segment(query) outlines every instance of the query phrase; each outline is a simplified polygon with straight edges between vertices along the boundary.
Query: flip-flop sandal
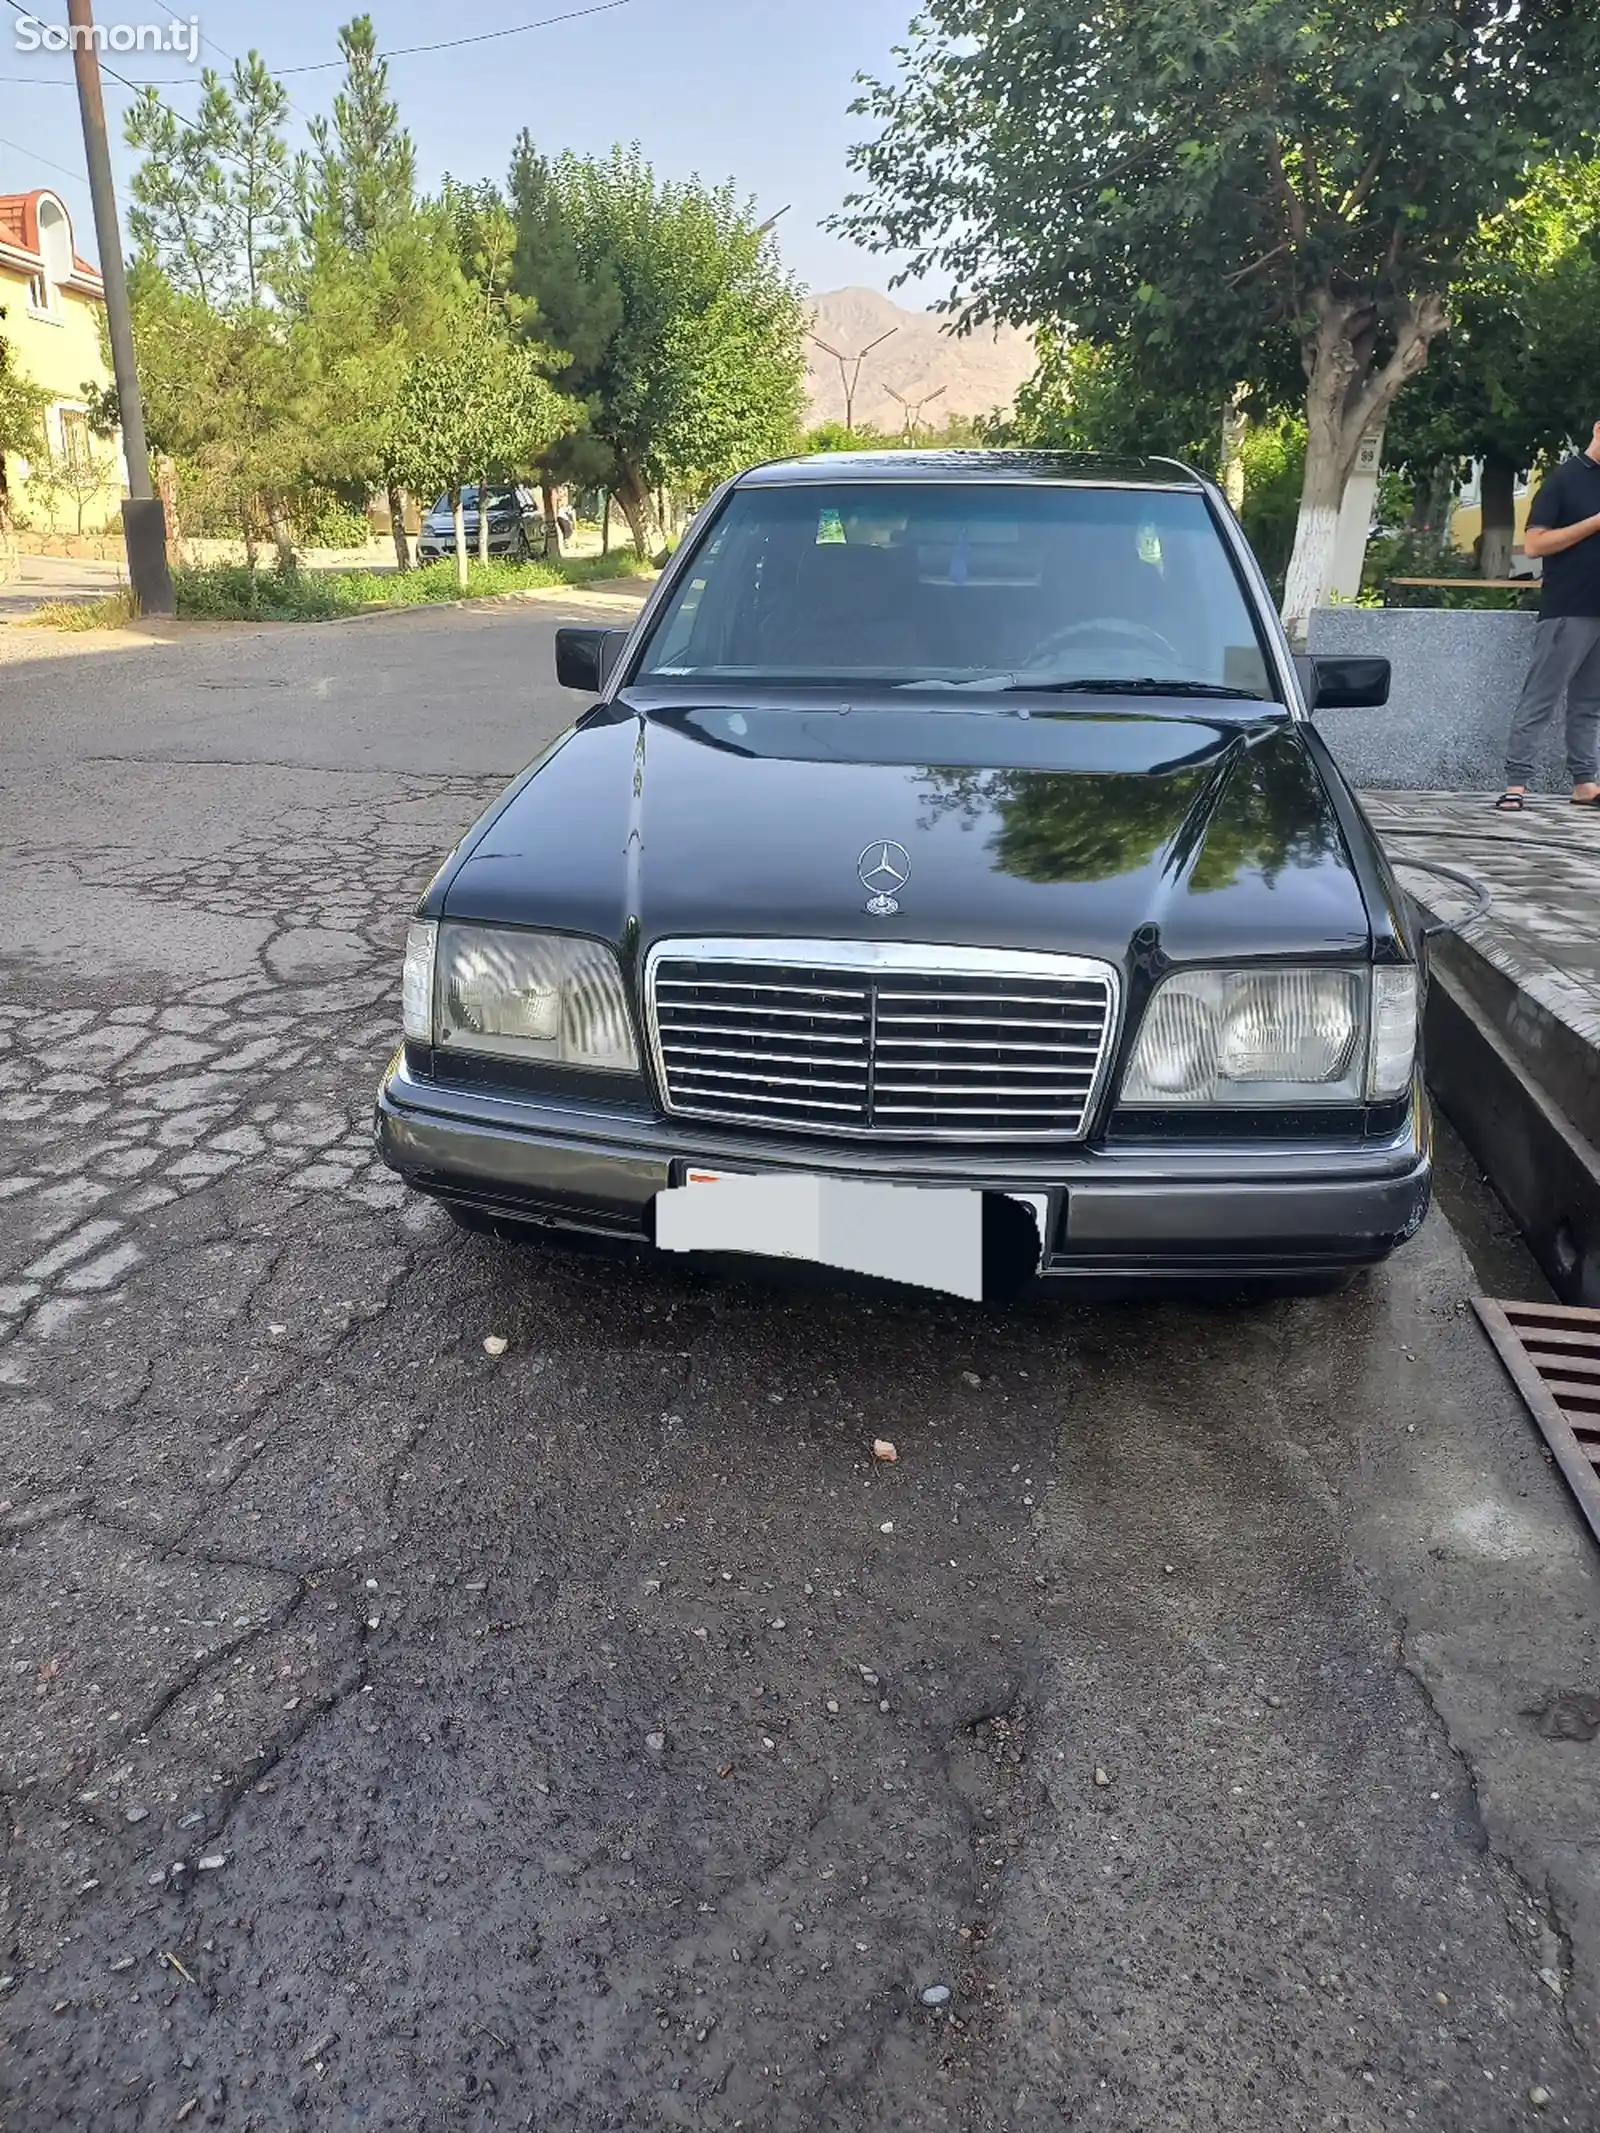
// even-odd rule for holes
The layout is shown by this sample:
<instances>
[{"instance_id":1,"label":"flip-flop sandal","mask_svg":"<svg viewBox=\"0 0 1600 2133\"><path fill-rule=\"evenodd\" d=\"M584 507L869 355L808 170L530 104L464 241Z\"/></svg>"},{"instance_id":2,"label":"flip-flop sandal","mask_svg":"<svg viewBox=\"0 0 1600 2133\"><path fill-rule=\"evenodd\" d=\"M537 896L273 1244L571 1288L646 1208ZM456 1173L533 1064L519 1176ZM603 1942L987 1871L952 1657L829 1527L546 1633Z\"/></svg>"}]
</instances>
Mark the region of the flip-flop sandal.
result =
<instances>
[{"instance_id":1,"label":"flip-flop sandal","mask_svg":"<svg viewBox=\"0 0 1600 2133\"><path fill-rule=\"evenodd\" d=\"M1575 797L1571 801L1572 805L1585 808L1600 808L1600 793L1587 799L1581 800Z\"/></svg>"},{"instance_id":2,"label":"flip-flop sandal","mask_svg":"<svg viewBox=\"0 0 1600 2133\"><path fill-rule=\"evenodd\" d=\"M1522 793L1504 792L1494 803L1494 810L1504 812L1519 812L1525 809L1525 797Z\"/></svg>"}]
</instances>

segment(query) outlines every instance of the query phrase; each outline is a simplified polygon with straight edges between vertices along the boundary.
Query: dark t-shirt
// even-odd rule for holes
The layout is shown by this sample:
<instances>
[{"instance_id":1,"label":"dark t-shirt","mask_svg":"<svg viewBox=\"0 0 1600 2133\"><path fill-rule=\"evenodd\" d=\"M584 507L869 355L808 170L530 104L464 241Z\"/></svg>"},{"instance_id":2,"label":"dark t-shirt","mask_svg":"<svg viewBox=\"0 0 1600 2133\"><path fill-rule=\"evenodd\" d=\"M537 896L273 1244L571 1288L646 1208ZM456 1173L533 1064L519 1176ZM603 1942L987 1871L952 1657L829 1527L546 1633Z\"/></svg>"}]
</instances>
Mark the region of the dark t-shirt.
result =
<instances>
[{"instance_id":1,"label":"dark t-shirt","mask_svg":"<svg viewBox=\"0 0 1600 2133\"><path fill-rule=\"evenodd\" d=\"M1599 530L1564 551L1544 557L1540 614L1545 618L1563 616L1600 617L1600 534ZM1545 479L1530 508L1528 524L1549 529L1567 527L1600 513L1600 466L1585 453L1564 460Z\"/></svg>"}]
</instances>

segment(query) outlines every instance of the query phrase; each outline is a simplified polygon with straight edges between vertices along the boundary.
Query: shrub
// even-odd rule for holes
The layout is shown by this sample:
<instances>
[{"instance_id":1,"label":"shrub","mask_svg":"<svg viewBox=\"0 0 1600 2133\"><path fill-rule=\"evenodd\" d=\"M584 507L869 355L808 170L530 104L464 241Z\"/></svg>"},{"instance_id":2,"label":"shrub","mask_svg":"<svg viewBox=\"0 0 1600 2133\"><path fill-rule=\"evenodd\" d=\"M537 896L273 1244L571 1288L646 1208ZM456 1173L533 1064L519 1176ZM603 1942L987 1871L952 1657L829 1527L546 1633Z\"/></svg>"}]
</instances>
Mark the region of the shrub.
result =
<instances>
[{"instance_id":1,"label":"shrub","mask_svg":"<svg viewBox=\"0 0 1600 2133\"><path fill-rule=\"evenodd\" d=\"M319 496L307 503L297 515L296 530L303 544L312 548L345 549L365 546L371 538L372 528L366 512L351 502L335 495Z\"/></svg>"},{"instance_id":2,"label":"shrub","mask_svg":"<svg viewBox=\"0 0 1600 2133\"><path fill-rule=\"evenodd\" d=\"M245 565L228 564L190 568L173 574L179 615L188 619L311 621L331 619L373 608L397 608L593 582L639 574L640 568L630 548L612 555L564 559L561 563L492 561L485 565L471 564L465 595L458 590L452 558L404 573L361 570L302 570L253 572Z\"/></svg>"}]
</instances>

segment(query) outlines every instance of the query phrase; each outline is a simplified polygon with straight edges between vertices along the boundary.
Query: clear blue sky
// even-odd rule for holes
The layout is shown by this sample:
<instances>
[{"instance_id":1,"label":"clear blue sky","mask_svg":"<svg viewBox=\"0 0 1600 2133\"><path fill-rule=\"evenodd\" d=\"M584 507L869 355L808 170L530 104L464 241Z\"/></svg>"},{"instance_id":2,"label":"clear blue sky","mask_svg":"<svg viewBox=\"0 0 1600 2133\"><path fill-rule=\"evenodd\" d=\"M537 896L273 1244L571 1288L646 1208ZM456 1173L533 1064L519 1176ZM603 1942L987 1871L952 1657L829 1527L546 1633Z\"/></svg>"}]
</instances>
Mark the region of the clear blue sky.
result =
<instances>
[{"instance_id":1,"label":"clear blue sky","mask_svg":"<svg viewBox=\"0 0 1600 2133\"><path fill-rule=\"evenodd\" d=\"M819 227L847 190L846 150L863 125L847 111L856 71L883 72L914 11L915 0L630 0L614 11L459 50L393 60L390 81L417 147L421 182L433 187L442 174L503 179L515 135L526 124L542 147L588 152L636 138L661 174L735 180L767 212L789 205L779 228L785 258L808 286L819 291L855 281L886 289L895 262L858 250ZM69 205L82 251L95 250L68 56L14 49L15 12L0 0L0 192L55 185ZM256 47L275 70L311 65L334 57L336 30L358 7L296 0L171 0L179 15L198 12L202 35L230 55ZM564 12L584 0L481 0L472 8L418 0L376 0L371 10L385 50L499 29ZM194 109L196 67L146 52L107 59L129 79L163 78L162 95L179 113ZM326 110L340 75L330 71L285 75L288 92L303 114ZM166 22L156 0L97 0L96 18L108 25ZM114 134L128 93L105 81L121 203L125 205L129 155ZM65 0L30 0L41 21L65 21ZM932 288L899 300L932 303L941 292ZM201 59L225 69L217 50L206 47Z\"/></svg>"}]
</instances>

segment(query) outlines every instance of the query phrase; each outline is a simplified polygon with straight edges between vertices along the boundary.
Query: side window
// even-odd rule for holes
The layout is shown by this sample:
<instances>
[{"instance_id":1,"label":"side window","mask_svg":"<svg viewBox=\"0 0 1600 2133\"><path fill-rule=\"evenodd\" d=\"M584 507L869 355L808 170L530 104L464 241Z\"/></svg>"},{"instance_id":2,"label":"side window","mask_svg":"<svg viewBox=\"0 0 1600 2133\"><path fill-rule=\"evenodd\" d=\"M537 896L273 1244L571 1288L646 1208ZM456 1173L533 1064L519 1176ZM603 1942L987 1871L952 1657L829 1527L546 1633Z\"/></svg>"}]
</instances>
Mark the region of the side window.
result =
<instances>
[{"instance_id":1,"label":"side window","mask_svg":"<svg viewBox=\"0 0 1600 2133\"><path fill-rule=\"evenodd\" d=\"M725 552L729 538L729 521L725 518L705 548L696 559L693 574L682 590L659 645L653 652L651 666L658 670L669 670L675 665L690 663L690 656L696 644L709 569Z\"/></svg>"}]
</instances>

